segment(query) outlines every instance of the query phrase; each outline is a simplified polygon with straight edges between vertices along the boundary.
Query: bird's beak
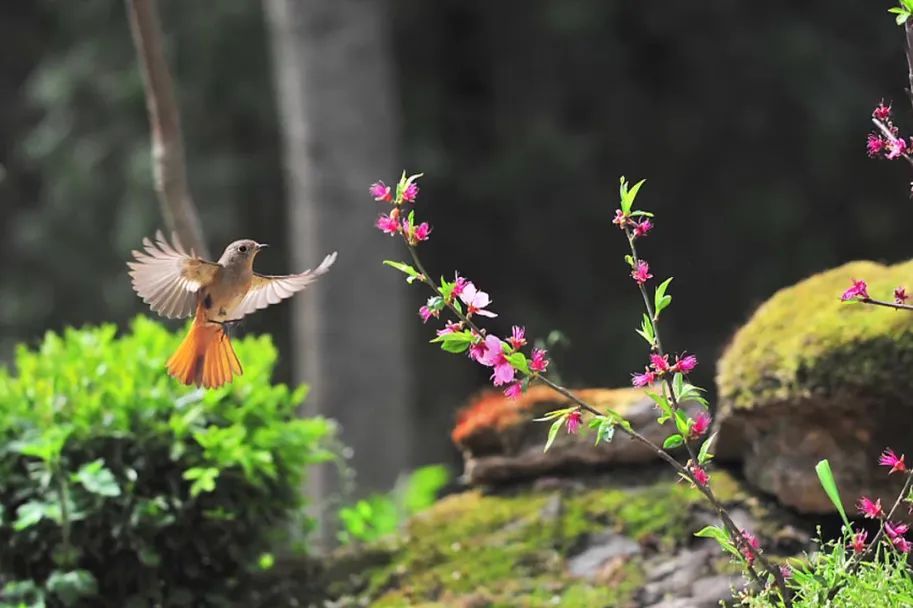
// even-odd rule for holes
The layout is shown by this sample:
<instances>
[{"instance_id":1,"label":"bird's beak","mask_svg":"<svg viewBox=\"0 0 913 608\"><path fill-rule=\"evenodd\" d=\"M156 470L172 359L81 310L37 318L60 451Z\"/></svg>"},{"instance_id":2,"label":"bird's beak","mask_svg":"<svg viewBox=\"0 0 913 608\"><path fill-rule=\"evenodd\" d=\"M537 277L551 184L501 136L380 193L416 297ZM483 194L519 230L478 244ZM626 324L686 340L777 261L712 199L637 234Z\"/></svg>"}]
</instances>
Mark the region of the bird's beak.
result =
<instances>
[{"instance_id":1,"label":"bird's beak","mask_svg":"<svg viewBox=\"0 0 913 608\"><path fill-rule=\"evenodd\" d=\"M259 251L261 250L269 247L269 245L264 243L258 243L257 246L257 251Z\"/></svg>"}]
</instances>

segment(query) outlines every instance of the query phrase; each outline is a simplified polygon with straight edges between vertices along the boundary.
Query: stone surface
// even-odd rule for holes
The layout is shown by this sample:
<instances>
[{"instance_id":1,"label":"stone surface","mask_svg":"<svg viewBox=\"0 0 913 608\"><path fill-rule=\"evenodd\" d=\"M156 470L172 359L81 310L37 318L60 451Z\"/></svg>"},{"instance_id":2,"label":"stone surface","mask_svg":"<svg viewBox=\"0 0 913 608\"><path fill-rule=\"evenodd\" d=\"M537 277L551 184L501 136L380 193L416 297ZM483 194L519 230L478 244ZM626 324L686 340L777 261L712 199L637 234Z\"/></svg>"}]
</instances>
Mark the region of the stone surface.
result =
<instances>
[{"instance_id":1,"label":"stone surface","mask_svg":"<svg viewBox=\"0 0 913 608\"><path fill-rule=\"evenodd\" d=\"M623 535L609 531L596 535L588 541L588 547L580 553L569 558L567 564L568 572L573 576L597 580L605 567L617 558L629 558L642 552L640 545L631 539Z\"/></svg>"},{"instance_id":2,"label":"stone surface","mask_svg":"<svg viewBox=\"0 0 913 608\"><path fill-rule=\"evenodd\" d=\"M592 434L572 436L561 430L549 452L543 451L548 432L548 424L533 420L550 411L569 406L562 396L544 386L535 386L517 400L506 399L500 392L486 392L461 411L452 438L463 453L465 465L465 480L471 484L503 484L550 475L602 469L615 465L639 464L657 460L656 454L619 432L611 443L595 446ZM626 417L639 432L659 445L675 430L670 425L660 426L656 421L658 410L641 389L604 389L592 388L576 391L581 398L599 409L610 408ZM685 408L694 415L701 406L690 402Z\"/></svg>"},{"instance_id":3,"label":"stone surface","mask_svg":"<svg viewBox=\"0 0 913 608\"><path fill-rule=\"evenodd\" d=\"M829 459L848 511L860 495L875 495L892 502L899 489L899 481L888 477L877 465L878 454L887 446L913 455L913 403L908 399L913 390L913 314L854 302L839 302L839 296L853 278L868 280L870 293L889 300L895 286L908 283L913 274L913 261L891 267L859 261L814 276L771 296L736 334L718 364L719 409L716 422L720 431L717 457L743 463L747 480L800 512L829 513L835 509L819 486L814 467L820 459Z\"/></svg>"}]
</instances>

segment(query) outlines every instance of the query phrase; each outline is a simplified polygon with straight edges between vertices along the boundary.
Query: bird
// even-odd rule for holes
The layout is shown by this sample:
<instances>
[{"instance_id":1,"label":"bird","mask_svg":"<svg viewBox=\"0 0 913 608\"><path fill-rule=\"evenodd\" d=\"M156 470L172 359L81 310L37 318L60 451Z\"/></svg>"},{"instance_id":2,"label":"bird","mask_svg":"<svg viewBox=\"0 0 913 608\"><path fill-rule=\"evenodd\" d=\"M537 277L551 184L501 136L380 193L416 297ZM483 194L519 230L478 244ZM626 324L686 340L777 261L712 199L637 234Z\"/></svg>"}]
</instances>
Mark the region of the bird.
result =
<instances>
[{"instance_id":1,"label":"bird","mask_svg":"<svg viewBox=\"0 0 913 608\"><path fill-rule=\"evenodd\" d=\"M336 252L327 255L315 269L291 275L263 275L253 271L253 262L258 253L269 246L250 239L236 240L228 245L217 262L205 260L183 247L175 233L170 244L159 229L154 241L146 236L143 240L144 251L132 251L133 260L127 263L134 290L152 310L167 318L184 318L193 314L193 320L188 333L166 364L168 373L183 384L215 389L243 374L243 368L231 344L228 327L245 316L291 296L306 287L328 271L336 259Z\"/></svg>"}]
</instances>

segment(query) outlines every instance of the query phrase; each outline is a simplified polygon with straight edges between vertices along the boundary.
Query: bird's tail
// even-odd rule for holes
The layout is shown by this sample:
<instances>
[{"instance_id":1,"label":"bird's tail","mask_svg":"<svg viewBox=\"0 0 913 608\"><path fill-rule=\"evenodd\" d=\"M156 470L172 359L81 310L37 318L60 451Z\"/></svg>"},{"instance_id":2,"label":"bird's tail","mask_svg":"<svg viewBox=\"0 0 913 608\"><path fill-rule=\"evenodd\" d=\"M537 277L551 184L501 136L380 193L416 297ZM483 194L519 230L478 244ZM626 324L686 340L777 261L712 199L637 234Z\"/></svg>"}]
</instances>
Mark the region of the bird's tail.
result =
<instances>
[{"instance_id":1,"label":"bird's tail","mask_svg":"<svg viewBox=\"0 0 913 608\"><path fill-rule=\"evenodd\" d=\"M167 362L167 368L170 375L186 385L194 384L208 388L216 388L232 380L233 376L242 374L242 368L228 336L222 326L197 318L193 323L187 335L175 352Z\"/></svg>"}]
</instances>

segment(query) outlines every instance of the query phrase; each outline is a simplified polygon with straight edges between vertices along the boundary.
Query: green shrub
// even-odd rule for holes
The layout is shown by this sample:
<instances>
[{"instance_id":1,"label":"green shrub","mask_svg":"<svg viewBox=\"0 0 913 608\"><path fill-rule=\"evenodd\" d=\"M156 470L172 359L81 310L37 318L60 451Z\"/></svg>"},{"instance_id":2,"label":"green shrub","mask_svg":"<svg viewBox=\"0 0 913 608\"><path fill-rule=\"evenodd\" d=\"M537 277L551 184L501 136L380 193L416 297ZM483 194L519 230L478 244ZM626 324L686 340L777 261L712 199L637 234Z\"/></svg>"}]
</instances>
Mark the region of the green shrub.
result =
<instances>
[{"instance_id":1,"label":"green shrub","mask_svg":"<svg viewBox=\"0 0 913 608\"><path fill-rule=\"evenodd\" d=\"M353 504L342 507L339 512L341 529L338 535L340 542L347 543L358 541L369 542L395 532L406 519L432 505L436 499L439 492L450 480L450 474L444 465L430 465L417 469L408 475L400 477L395 486L389 493L372 495Z\"/></svg>"},{"instance_id":2,"label":"green shrub","mask_svg":"<svg viewBox=\"0 0 913 608\"><path fill-rule=\"evenodd\" d=\"M181 338L148 319L136 318L130 333L117 338L113 325L47 334L38 349L18 348L14 371L0 370L0 566L5 585L2 599L6 606L235 606L250 571L272 560L260 558L292 527L288 519L301 511L300 490L307 465L330 458L324 444L333 430L331 422L320 418L299 419L294 413L307 391L270 383L277 353L268 337L247 337L235 343L245 374L226 387L210 391L183 387L165 374L164 363Z\"/></svg>"}]
</instances>

